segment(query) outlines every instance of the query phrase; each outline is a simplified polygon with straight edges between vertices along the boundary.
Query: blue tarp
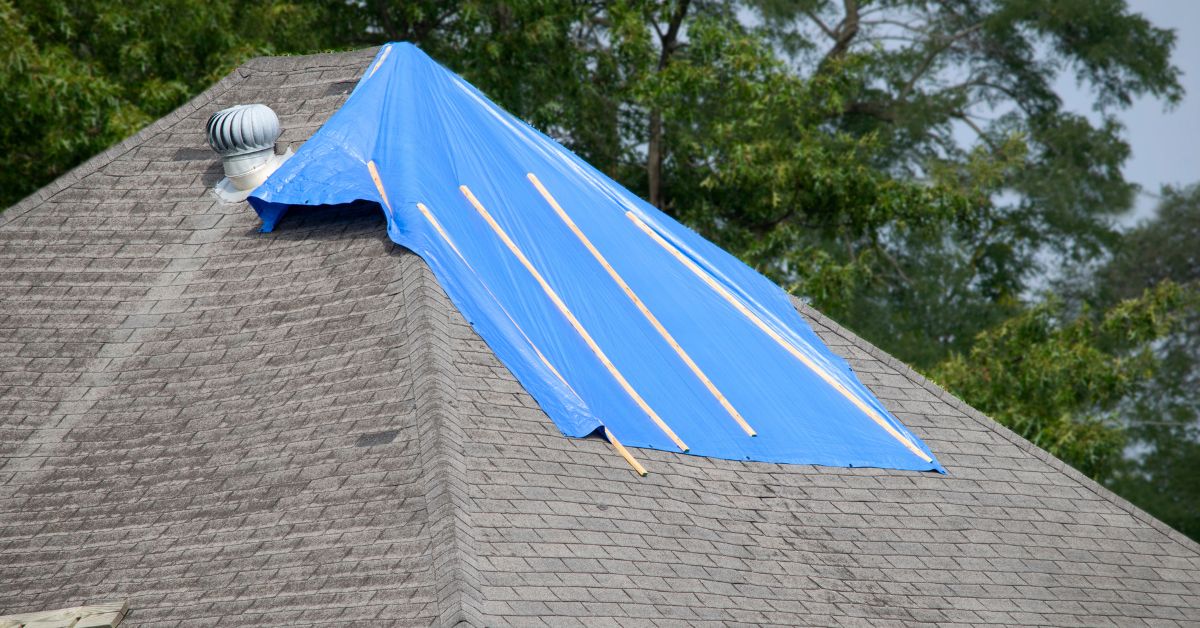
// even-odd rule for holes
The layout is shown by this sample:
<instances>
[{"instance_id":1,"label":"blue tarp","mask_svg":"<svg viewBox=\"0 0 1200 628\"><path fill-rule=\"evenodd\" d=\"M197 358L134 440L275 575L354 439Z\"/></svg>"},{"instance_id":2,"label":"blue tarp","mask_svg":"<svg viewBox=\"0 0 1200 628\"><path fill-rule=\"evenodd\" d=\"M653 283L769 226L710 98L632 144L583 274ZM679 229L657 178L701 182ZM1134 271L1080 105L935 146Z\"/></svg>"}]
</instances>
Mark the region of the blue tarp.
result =
<instances>
[{"instance_id":1,"label":"blue tarp","mask_svg":"<svg viewBox=\"0 0 1200 628\"><path fill-rule=\"evenodd\" d=\"M384 45L343 107L249 198L269 232L291 207L375 201L386 211L390 239L422 256L468 321L567 436L585 437L604 427L625 445L739 460L943 471L926 446L895 419L811 330L781 289L746 265L635 196L548 137L499 108L476 89L408 43Z\"/></svg>"}]
</instances>

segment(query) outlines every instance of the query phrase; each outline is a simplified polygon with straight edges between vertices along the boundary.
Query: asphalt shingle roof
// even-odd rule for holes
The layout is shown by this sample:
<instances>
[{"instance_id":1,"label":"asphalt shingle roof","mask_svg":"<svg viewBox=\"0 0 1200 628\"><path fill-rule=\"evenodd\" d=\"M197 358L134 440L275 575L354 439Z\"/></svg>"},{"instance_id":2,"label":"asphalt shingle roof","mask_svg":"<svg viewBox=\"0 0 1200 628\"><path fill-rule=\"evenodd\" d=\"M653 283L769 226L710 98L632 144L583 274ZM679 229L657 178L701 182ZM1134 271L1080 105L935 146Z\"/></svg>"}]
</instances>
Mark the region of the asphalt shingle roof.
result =
<instances>
[{"instance_id":1,"label":"asphalt shingle roof","mask_svg":"<svg viewBox=\"0 0 1200 628\"><path fill-rule=\"evenodd\" d=\"M253 60L187 105L0 215L0 615L72 606L98 600L129 599L128 625L373 623L468 625L975 624L1139 625L1200 623L1200 547L1029 444L808 307L800 310L890 410L933 449L950 474L736 462L637 449L652 474L641 479L600 439L565 439L457 312L421 259L389 242L379 208L369 205L295 211L273 234L259 234L257 217L243 204L221 204L209 192L222 175L219 160L204 144L203 126L211 112L237 103L264 102L280 113L285 143L297 146L340 106L373 52Z\"/></svg>"}]
</instances>

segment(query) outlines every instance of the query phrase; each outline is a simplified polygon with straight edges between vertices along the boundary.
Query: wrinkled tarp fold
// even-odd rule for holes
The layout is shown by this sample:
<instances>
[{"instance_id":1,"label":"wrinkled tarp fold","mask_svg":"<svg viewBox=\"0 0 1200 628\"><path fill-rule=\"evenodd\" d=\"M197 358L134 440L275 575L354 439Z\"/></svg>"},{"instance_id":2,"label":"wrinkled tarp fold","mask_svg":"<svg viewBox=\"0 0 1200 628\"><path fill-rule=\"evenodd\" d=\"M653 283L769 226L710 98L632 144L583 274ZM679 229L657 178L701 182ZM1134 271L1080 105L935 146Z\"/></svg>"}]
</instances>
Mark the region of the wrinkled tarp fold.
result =
<instances>
[{"instance_id":1,"label":"wrinkled tarp fold","mask_svg":"<svg viewBox=\"0 0 1200 628\"><path fill-rule=\"evenodd\" d=\"M684 442L691 453L728 459L942 471L930 452L858 381L845 362L827 349L777 286L743 263L635 196L549 138L499 108L469 84L408 43L384 45L343 107L249 198L268 232L295 206L344 204L362 200L378 202L387 215L389 238L422 256L466 318L566 436L583 437L605 426L626 445L679 452Z\"/></svg>"}]
</instances>

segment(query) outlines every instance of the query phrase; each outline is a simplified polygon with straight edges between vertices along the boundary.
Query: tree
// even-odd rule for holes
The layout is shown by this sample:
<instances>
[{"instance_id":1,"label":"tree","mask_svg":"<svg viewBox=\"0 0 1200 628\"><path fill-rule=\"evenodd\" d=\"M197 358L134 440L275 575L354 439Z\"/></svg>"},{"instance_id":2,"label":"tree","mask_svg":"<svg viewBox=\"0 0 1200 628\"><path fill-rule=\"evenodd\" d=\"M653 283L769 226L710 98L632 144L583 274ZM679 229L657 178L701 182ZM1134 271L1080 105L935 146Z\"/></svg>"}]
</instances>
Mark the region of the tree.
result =
<instances>
[{"instance_id":1,"label":"tree","mask_svg":"<svg viewBox=\"0 0 1200 628\"><path fill-rule=\"evenodd\" d=\"M120 109L119 87L113 82L97 76L92 68L63 47L39 45L13 6L6 0L0 0L0 151L0 204L6 207L37 187L60 174L68 167L130 134L145 122L144 116L128 114Z\"/></svg>"},{"instance_id":2,"label":"tree","mask_svg":"<svg viewBox=\"0 0 1200 628\"><path fill-rule=\"evenodd\" d=\"M1200 356L1200 259L1196 243L1200 241L1200 185L1181 189L1165 188L1155 217L1121 236L1106 259L1078 270L1054 285L1054 297L981 334L969 352L953 356L932 370L932 376L981 410L1098 480L1157 517L1194 538L1200 538Z\"/></svg>"},{"instance_id":3,"label":"tree","mask_svg":"<svg viewBox=\"0 0 1200 628\"><path fill-rule=\"evenodd\" d=\"M1133 187L1120 173L1129 151L1113 113L1143 94L1174 103L1180 99L1179 70L1169 62L1175 35L1130 12L1122 0L1070 0L1048 3L1026 0L860 2L856 0L791 2L762 1L754 3L766 30L802 71L816 74L840 71L844 59L857 59L856 89L846 95L838 126L858 134L876 133L884 147L878 167L912 177L952 179L989 194L967 220L944 223L945 228L894 234L881 245L897 263L880 264L848 305L831 304L854 329L920 366L930 367L949 351L966 351L976 333L1017 312L1031 280L1043 275L1037 259L1082 259L1102 254L1115 238L1110 218L1129 206ZM1100 125L1064 109L1052 87L1060 72L1072 72L1080 84L1093 90ZM974 144L963 144L964 132L976 136Z\"/></svg>"},{"instance_id":4,"label":"tree","mask_svg":"<svg viewBox=\"0 0 1200 628\"><path fill-rule=\"evenodd\" d=\"M345 3L268 1L245 3L228 0L200 1L190 0L107 2L96 0L0 0L0 206L6 207L83 160L172 110L253 55L317 50L329 46L365 45L365 24Z\"/></svg>"},{"instance_id":5,"label":"tree","mask_svg":"<svg viewBox=\"0 0 1200 628\"><path fill-rule=\"evenodd\" d=\"M1127 439L1119 410L1136 390L1152 379L1161 366L1153 344L1176 329L1185 295L1180 286L1164 281L1133 299L1123 300L1102 314L1088 309L1073 316L1062 300L1052 297L978 336L970 352L952 356L932 370L931 376L968 403L1097 480L1109 481L1120 467Z\"/></svg>"},{"instance_id":6,"label":"tree","mask_svg":"<svg viewBox=\"0 0 1200 628\"><path fill-rule=\"evenodd\" d=\"M1200 205L1200 183L1180 188L1167 187L1163 189L1153 217L1124 234L1113 249L1112 257L1095 272L1092 290L1094 303L1104 305L1128 298L1165 280L1170 280L1183 285L1200 284ZM1192 340L1200 342L1200 338L1193 336Z\"/></svg>"},{"instance_id":7,"label":"tree","mask_svg":"<svg viewBox=\"0 0 1200 628\"><path fill-rule=\"evenodd\" d=\"M1124 235L1110 258L1095 273L1085 297L1100 308L1138 291L1171 280L1186 290L1175 330L1156 343L1154 349L1161 368L1122 403L1122 417L1129 443L1130 463L1113 479L1113 488L1163 521L1194 538L1200 539L1200 346L1200 214L1200 184L1184 188L1164 190L1154 218Z\"/></svg>"}]
</instances>

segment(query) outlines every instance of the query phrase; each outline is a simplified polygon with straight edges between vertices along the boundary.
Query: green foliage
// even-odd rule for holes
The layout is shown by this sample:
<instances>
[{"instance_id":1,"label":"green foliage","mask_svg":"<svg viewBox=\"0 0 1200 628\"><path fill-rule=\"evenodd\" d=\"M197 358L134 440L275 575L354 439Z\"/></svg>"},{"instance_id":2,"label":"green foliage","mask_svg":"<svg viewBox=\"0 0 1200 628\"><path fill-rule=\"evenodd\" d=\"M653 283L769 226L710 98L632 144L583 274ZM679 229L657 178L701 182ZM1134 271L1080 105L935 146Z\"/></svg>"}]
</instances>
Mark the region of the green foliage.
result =
<instances>
[{"instance_id":1,"label":"green foliage","mask_svg":"<svg viewBox=\"0 0 1200 628\"><path fill-rule=\"evenodd\" d=\"M973 204L968 213L930 228L889 233L881 248L889 253L848 303L817 301L874 342L926 368L951 351L966 351L976 334L1015 312L1031 281L1043 274L1038 259L1088 259L1103 253L1115 240L1110 218L1130 205L1133 188L1120 171L1130 152L1112 112L1144 94L1176 103L1181 96L1177 69L1169 61L1175 35L1130 12L1122 0L1067 0L1049 3L1032 0L988 0L929 3L910 0L859 2L762 0L754 3L772 41L790 53L794 65L813 76L848 72L840 92L843 111L829 122L857 136L875 135L879 144L870 164L887 172L935 183L953 182ZM1081 86L1092 90L1102 122L1095 126L1084 117L1065 110L1051 86L1063 72L1072 72ZM976 135L973 145L961 142L964 132Z\"/></svg>"},{"instance_id":2,"label":"green foliage","mask_svg":"<svg viewBox=\"0 0 1200 628\"><path fill-rule=\"evenodd\" d=\"M65 165L73 163L120 139L145 122L145 116L131 115L121 109L120 88L117 83L96 75L94 69L74 56L68 48L59 45L39 46L9 0L0 0L0 117L0 203L6 206L28 191L59 174Z\"/></svg>"},{"instance_id":3,"label":"green foliage","mask_svg":"<svg viewBox=\"0 0 1200 628\"><path fill-rule=\"evenodd\" d=\"M1151 402L1135 409L1141 416L1130 431L1131 440L1146 447L1146 451L1139 451L1134 462L1110 483L1112 489L1162 521L1196 540L1200 540L1200 430L1197 426L1195 408L1172 403L1164 408L1152 402L1152 397L1143 397L1143 401Z\"/></svg>"},{"instance_id":4,"label":"green foliage","mask_svg":"<svg viewBox=\"0 0 1200 628\"><path fill-rule=\"evenodd\" d=\"M1168 279L1181 284L1200 284L1200 257L1197 253L1200 247L1200 183L1182 188L1167 187L1163 191L1153 219L1128 232L1114 248L1112 259L1095 273L1096 299L1102 303L1110 303L1130 296Z\"/></svg>"},{"instance_id":5,"label":"green foliage","mask_svg":"<svg viewBox=\"0 0 1200 628\"><path fill-rule=\"evenodd\" d=\"M1163 281L1173 281L1185 289L1178 322L1173 332L1154 344L1154 352L1161 365L1154 378L1147 381L1123 402L1121 412L1131 445L1132 460L1112 483L1113 488L1166 523L1200 540L1200 404L1200 258L1197 254L1200 237L1200 184L1181 189L1165 189L1155 217L1125 235L1116 248L1113 257L1096 272L1087 297L1101 307Z\"/></svg>"},{"instance_id":6,"label":"green foliage","mask_svg":"<svg viewBox=\"0 0 1200 628\"><path fill-rule=\"evenodd\" d=\"M250 57L354 44L354 40L335 37L337 30L312 26L351 14L343 3L264 1L257 2L174 0L111 2L96 0L0 0L0 206L5 207L92 155L174 109Z\"/></svg>"},{"instance_id":7,"label":"green foliage","mask_svg":"<svg viewBox=\"0 0 1200 628\"><path fill-rule=\"evenodd\" d=\"M1115 410L1127 396L1153 377L1160 364L1152 349L1152 342L1166 336L1177 323L1184 291L1172 282L1162 282L1139 297L1120 302L1099 316L1088 310L1073 316L1059 299L1052 297L978 336L970 352L954 355L932 370L931 376L965 401L1090 476L1102 480L1111 477L1120 464L1126 438Z\"/></svg>"},{"instance_id":8,"label":"green foliage","mask_svg":"<svg viewBox=\"0 0 1200 628\"><path fill-rule=\"evenodd\" d=\"M883 242L888 232L905 231L948 222L970 209L970 202L956 188L898 179L872 166L881 148L875 135L859 136L825 126L841 110L846 73L828 73L806 80L797 77L762 40L730 20L706 18L691 23L688 48L644 86L643 103L662 112L669 159L664 165L665 208L757 269L826 305L845 302L885 253Z\"/></svg>"}]
</instances>

